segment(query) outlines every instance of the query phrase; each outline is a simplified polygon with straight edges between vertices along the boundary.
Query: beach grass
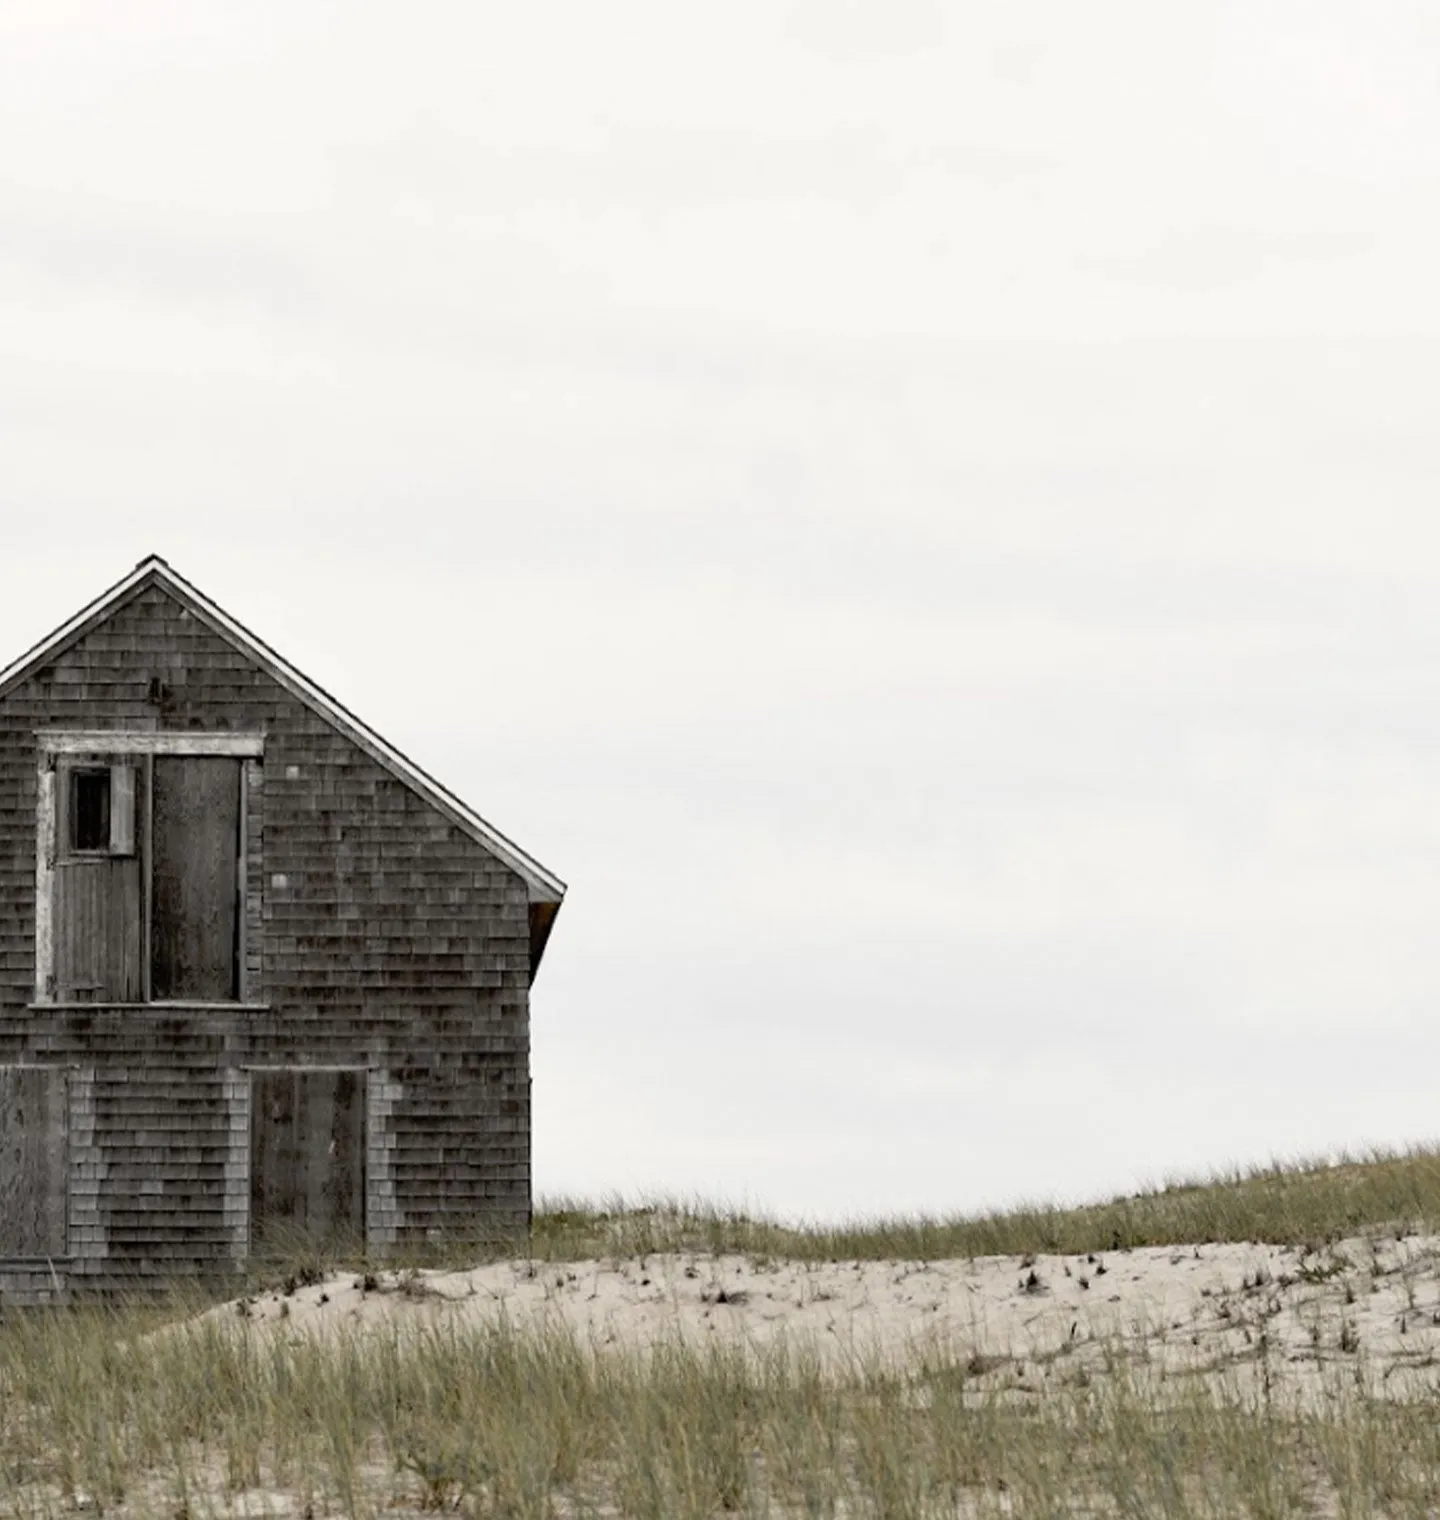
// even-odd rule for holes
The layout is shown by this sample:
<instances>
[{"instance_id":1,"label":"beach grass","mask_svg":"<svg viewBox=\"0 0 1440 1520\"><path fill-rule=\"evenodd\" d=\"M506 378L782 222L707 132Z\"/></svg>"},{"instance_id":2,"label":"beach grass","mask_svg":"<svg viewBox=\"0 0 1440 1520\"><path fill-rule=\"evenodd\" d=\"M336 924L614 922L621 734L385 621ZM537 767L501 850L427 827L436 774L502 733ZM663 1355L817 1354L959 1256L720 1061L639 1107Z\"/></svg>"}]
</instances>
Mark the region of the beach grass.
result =
<instances>
[{"instance_id":1,"label":"beach grass","mask_svg":"<svg viewBox=\"0 0 1440 1520\"><path fill-rule=\"evenodd\" d=\"M0 1514L29 1517L84 1512L170 1517L249 1513L367 1516L447 1512L516 1517L623 1515L668 1520L723 1516L1234 1516L1429 1515L1440 1505L1440 1426L1433 1401L1394 1402L1337 1385L1314 1407L1288 1406L1204 1383L1161 1392L1116 1373L1030 1399L989 1391L974 1396L964 1361L927 1356L904 1368L860 1359L836 1373L799 1350L774 1346L758 1357L735 1345L667 1345L597 1354L570 1334L495 1326L415 1332L395 1327L323 1338L244 1338L211 1321L136 1338L143 1310L24 1317L0 1334Z\"/></svg>"},{"instance_id":2,"label":"beach grass","mask_svg":"<svg viewBox=\"0 0 1440 1520\"><path fill-rule=\"evenodd\" d=\"M1419 1147L1335 1161L1278 1163L1170 1183L1141 1193L1074 1207L1037 1204L976 1215L860 1219L841 1225L792 1225L744 1209L685 1199L610 1200L600 1205L561 1198L543 1199L535 1214L531 1250L536 1257L557 1260L695 1250L818 1261L892 1259L933 1260L1009 1254L1068 1254L1154 1246L1250 1241L1315 1248L1376 1230L1440 1230L1440 1148Z\"/></svg>"},{"instance_id":3,"label":"beach grass","mask_svg":"<svg viewBox=\"0 0 1440 1520\"><path fill-rule=\"evenodd\" d=\"M1158 1380L1119 1352L1105 1371L1044 1382L984 1375L964 1346L909 1347L902 1356L860 1351L836 1363L783 1340L759 1350L723 1340L598 1348L562 1326L410 1320L337 1327L325 1335L254 1334L239 1307L199 1318L196 1298L173 1298L9 1314L0 1325L0 1516L115 1515L191 1520L207 1515L381 1516L454 1513L503 1517L633 1516L664 1520L719 1517L1154 1516L1416 1516L1440 1513L1440 1402L1430 1396L1392 1397L1363 1375L1363 1359L1306 1400L1280 1398L1255 1378ZM882 1222L813 1230L707 1207L550 1205L536 1214L535 1254L547 1258L712 1250L812 1260L1067 1251L1238 1239L1308 1245L1363 1234L1431 1229L1440 1210L1440 1162L1430 1150L1325 1167L1272 1168L1072 1210L1032 1209L971 1220Z\"/></svg>"}]
</instances>

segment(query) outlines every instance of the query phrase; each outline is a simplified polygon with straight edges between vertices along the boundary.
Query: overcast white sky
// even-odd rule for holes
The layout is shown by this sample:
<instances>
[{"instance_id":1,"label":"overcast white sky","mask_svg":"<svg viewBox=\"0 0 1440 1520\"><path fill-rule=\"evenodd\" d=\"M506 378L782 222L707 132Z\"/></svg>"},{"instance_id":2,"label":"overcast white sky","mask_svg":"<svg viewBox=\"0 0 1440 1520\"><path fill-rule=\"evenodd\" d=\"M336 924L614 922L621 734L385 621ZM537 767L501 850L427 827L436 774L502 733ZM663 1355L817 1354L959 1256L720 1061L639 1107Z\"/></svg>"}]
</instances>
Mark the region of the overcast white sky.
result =
<instances>
[{"instance_id":1,"label":"overcast white sky","mask_svg":"<svg viewBox=\"0 0 1440 1520\"><path fill-rule=\"evenodd\" d=\"M17 0L0 13L0 665L154 550L572 883L534 996L536 1187L543 1193L669 1188L821 1218L1101 1195L1174 1172L1440 1133L1440 197L1440 10L1421 0L971 0L526 0L526 4Z\"/></svg>"}]
</instances>

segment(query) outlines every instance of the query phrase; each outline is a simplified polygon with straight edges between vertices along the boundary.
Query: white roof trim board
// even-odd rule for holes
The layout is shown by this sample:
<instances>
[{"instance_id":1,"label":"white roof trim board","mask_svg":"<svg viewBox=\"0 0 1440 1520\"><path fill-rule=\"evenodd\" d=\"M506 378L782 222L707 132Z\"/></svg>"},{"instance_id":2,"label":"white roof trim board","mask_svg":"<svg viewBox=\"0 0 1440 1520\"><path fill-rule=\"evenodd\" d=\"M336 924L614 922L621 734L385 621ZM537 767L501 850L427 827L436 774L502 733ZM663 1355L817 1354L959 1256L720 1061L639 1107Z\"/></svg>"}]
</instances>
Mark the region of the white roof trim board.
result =
<instances>
[{"instance_id":1,"label":"white roof trim board","mask_svg":"<svg viewBox=\"0 0 1440 1520\"><path fill-rule=\"evenodd\" d=\"M526 881L530 902L560 903L566 885L473 811L468 806L170 568L163 559L151 555L131 573L0 673L0 697L148 584L158 584L302 701L470 836L510 866Z\"/></svg>"}]
</instances>

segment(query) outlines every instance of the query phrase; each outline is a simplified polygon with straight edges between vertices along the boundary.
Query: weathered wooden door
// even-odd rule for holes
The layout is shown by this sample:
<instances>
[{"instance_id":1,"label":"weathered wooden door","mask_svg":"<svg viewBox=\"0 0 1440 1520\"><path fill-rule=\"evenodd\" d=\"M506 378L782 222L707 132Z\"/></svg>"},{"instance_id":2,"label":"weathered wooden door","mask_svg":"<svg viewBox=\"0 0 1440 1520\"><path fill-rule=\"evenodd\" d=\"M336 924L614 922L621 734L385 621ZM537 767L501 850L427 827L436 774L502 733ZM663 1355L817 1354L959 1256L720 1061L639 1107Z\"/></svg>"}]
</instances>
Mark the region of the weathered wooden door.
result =
<instances>
[{"instance_id":1,"label":"weathered wooden door","mask_svg":"<svg viewBox=\"0 0 1440 1520\"><path fill-rule=\"evenodd\" d=\"M0 1068L0 1259L53 1258L63 1256L67 1250L68 1100L67 1073L55 1068L10 1066Z\"/></svg>"},{"instance_id":2,"label":"weathered wooden door","mask_svg":"<svg viewBox=\"0 0 1440 1520\"><path fill-rule=\"evenodd\" d=\"M366 1073L362 1070L288 1068L253 1072L251 1083L250 1181L252 1249L301 1239L364 1241Z\"/></svg>"},{"instance_id":3,"label":"weathered wooden door","mask_svg":"<svg viewBox=\"0 0 1440 1520\"><path fill-rule=\"evenodd\" d=\"M238 861L240 830L241 763L233 759L161 755L153 760L151 852L151 997L156 1000L226 1001L238 997Z\"/></svg>"},{"instance_id":4,"label":"weathered wooden door","mask_svg":"<svg viewBox=\"0 0 1440 1520\"><path fill-rule=\"evenodd\" d=\"M135 765L95 757L63 765L59 774L55 871L55 992L61 1001L96 1002L135 1002L143 998L143 866L137 850L137 820L142 800Z\"/></svg>"}]
</instances>

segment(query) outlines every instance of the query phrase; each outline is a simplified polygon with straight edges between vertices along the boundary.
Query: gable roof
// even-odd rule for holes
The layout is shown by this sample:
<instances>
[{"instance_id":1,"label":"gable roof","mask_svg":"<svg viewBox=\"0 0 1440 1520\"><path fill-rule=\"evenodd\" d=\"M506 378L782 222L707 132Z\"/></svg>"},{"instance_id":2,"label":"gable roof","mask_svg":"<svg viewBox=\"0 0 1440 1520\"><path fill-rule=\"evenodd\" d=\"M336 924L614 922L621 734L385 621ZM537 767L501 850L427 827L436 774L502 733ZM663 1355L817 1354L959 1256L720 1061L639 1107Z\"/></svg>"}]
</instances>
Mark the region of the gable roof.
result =
<instances>
[{"instance_id":1,"label":"gable roof","mask_svg":"<svg viewBox=\"0 0 1440 1520\"><path fill-rule=\"evenodd\" d=\"M177 573L160 557L152 554L133 571L0 673L0 699L135 597L152 587L160 587L225 641L264 670L298 700L343 733L376 762L447 817L451 823L514 869L525 880L530 904L560 905L566 885L457 797Z\"/></svg>"}]
</instances>

